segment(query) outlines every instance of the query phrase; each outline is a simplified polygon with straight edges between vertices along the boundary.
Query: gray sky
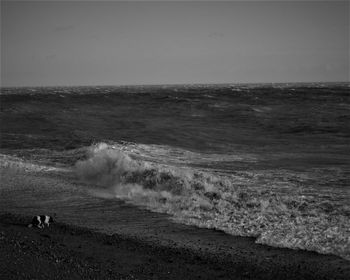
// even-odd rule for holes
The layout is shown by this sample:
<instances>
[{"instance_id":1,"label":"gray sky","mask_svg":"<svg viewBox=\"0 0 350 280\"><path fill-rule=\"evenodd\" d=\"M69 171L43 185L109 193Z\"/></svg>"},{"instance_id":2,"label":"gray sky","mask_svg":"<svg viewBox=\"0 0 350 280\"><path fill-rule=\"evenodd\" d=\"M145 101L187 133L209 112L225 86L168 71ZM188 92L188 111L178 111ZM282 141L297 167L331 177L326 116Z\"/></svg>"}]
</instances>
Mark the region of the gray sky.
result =
<instances>
[{"instance_id":1,"label":"gray sky","mask_svg":"<svg viewBox=\"0 0 350 280\"><path fill-rule=\"evenodd\" d=\"M283 82L333 81L349 81L349 2L325 1L320 2L310 1L297 2L293 1L203 2L196 1L186 2L134 2L64 1L31 2L1 1L1 86L81 85L156 84L190 83Z\"/></svg>"}]
</instances>

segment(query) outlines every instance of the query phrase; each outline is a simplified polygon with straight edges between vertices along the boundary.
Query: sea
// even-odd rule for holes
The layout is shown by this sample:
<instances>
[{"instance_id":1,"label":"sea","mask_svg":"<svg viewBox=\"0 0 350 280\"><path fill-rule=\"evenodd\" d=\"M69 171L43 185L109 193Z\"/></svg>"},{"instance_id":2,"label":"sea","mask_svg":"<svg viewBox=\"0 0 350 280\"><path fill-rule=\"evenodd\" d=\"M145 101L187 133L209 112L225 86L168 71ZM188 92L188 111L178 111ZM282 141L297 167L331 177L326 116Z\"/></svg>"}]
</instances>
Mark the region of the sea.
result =
<instances>
[{"instance_id":1,"label":"sea","mask_svg":"<svg viewBox=\"0 0 350 280\"><path fill-rule=\"evenodd\" d=\"M255 237L255 242L272 246L314 251L325 254L332 254L350 260L350 83L292 83L288 84L221 84L59 87L1 87L1 119L0 165L1 169L0 212L11 212L30 215L41 213L55 215L58 219L112 233L128 229L128 225L136 221L140 227L157 225L157 215L180 224L223 231L230 235ZM126 210L129 214L121 219Z\"/></svg>"}]
</instances>

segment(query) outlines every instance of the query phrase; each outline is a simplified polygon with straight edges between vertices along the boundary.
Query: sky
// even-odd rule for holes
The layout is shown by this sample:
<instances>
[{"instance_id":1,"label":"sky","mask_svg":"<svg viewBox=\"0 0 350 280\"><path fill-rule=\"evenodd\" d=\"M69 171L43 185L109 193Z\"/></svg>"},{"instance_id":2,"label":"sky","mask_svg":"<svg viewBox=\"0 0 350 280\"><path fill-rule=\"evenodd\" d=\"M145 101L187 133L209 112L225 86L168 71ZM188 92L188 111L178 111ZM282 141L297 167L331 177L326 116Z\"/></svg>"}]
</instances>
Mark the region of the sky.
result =
<instances>
[{"instance_id":1,"label":"sky","mask_svg":"<svg viewBox=\"0 0 350 280\"><path fill-rule=\"evenodd\" d=\"M137 2L97 1L1 1L1 86L41 86L88 85L167 84L196 83L256 83L349 81L349 1L219 1L157 2L141 1Z\"/></svg>"}]
</instances>

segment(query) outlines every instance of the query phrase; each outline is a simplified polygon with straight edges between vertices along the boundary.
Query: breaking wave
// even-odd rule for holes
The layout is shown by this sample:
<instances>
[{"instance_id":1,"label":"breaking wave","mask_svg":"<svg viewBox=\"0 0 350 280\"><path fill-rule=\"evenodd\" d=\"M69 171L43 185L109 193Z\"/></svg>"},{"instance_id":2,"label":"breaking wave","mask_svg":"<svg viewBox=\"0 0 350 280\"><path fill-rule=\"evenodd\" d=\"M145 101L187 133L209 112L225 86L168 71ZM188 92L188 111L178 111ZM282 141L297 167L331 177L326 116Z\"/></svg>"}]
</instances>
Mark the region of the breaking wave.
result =
<instances>
[{"instance_id":1,"label":"breaking wave","mask_svg":"<svg viewBox=\"0 0 350 280\"><path fill-rule=\"evenodd\" d=\"M121 145L110 145L103 143L99 143L88 148L88 159L78 161L75 166L76 173L81 180L95 187L88 189L91 193L100 197L125 199L134 204L158 212L167 213L171 215L175 221L200 227L220 229L230 234L257 237L256 242L274 246L305 249L325 253L335 254L350 260L350 207L345 203L336 202L342 200L318 196L316 192L305 191L302 187L296 187L291 180L283 190L277 186L275 180L268 184L259 184L258 175L246 173L235 173L230 175L187 166L175 165L168 165L163 162L157 162L151 157L140 156L140 149L123 149Z\"/></svg>"}]
</instances>

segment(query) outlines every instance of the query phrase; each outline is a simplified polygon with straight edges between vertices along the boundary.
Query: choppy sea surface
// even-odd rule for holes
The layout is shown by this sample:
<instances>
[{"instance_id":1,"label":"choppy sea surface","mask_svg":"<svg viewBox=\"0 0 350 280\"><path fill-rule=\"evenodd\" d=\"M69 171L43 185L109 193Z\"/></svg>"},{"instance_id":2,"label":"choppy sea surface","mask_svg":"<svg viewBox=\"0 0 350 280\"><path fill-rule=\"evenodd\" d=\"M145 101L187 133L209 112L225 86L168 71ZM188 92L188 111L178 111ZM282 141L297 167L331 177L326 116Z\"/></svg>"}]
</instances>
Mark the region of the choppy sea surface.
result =
<instances>
[{"instance_id":1,"label":"choppy sea surface","mask_svg":"<svg viewBox=\"0 0 350 280\"><path fill-rule=\"evenodd\" d=\"M176 222L202 227L219 229L233 235L257 237L256 242L273 246L304 249L334 254L350 260L350 106L349 83L313 83L309 84L251 84L74 87L2 88L0 98L1 141L0 162L3 174L9 174L15 169L60 177L65 176L77 186L87 191L88 196L97 198L104 212L114 202L124 201L155 212L166 213ZM1 209L20 207L5 195L17 187L7 181L1 184ZM69 193L54 194L49 203L60 205L69 202ZM30 196L44 203L46 198L40 197L41 191L30 185ZM24 186L15 193L18 200L29 195ZM78 197L73 201L84 200L85 196ZM30 206L24 209L29 214Z\"/></svg>"}]
</instances>

